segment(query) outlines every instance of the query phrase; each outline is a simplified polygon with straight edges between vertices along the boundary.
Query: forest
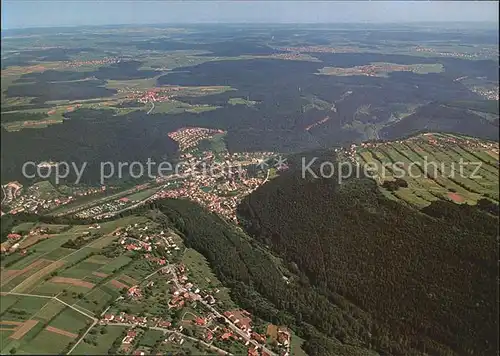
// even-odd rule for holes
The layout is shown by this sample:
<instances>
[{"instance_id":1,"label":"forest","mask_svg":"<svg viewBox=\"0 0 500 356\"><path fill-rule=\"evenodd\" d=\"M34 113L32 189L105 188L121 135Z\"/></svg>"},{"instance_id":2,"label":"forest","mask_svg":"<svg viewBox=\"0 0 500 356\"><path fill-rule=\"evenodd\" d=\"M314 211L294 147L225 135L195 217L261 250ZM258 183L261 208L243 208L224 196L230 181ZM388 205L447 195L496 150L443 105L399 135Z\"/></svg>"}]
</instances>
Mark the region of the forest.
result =
<instances>
[{"instance_id":1,"label":"forest","mask_svg":"<svg viewBox=\"0 0 500 356\"><path fill-rule=\"evenodd\" d=\"M430 353L436 355L491 355L497 347L497 318L491 312L496 306L496 245L498 217L472 206L455 204L443 201L435 202L420 212L385 198L378 190L374 181L366 178L350 180L339 185L332 179L302 179L297 173L289 173L271 181L244 199L238 210L247 232L260 242L268 246L289 264L296 265L323 294L335 293L343 296L369 315L373 322L370 341L381 352L402 355ZM375 325L386 329L375 333Z\"/></svg>"}]
</instances>

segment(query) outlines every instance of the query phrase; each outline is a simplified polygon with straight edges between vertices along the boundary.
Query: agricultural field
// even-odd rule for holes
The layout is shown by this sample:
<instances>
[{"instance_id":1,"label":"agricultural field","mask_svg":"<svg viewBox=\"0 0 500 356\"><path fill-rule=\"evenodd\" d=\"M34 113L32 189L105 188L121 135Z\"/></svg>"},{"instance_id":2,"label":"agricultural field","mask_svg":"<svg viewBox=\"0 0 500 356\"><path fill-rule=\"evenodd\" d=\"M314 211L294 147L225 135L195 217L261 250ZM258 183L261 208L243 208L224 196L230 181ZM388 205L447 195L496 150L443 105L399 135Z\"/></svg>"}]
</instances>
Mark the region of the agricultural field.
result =
<instances>
[{"instance_id":1,"label":"agricultural field","mask_svg":"<svg viewBox=\"0 0 500 356\"><path fill-rule=\"evenodd\" d=\"M1 311L1 354L11 353L24 354L58 354L67 349L71 342L75 341L80 333L88 328L92 320L88 317L72 309L60 301L55 299L36 296L1 295L2 306L6 301L9 305ZM14 297L16 302L12 302Z\"/></svg>"},{"instance_id":2,"label":"agricultural field","mask_svg":"<svg viewBox=\"0 0 500 356\"><path fill-rule=\"evenodd\" d=\"M120 326L99 326L92 329L90 333L88 339L87 338L76 347L72 354L79 355L100 355L107 354L112 345L117 339L123 339L122 333L126 330L126 327Z\"/></svg>"},{"instance_id":3,"label":"agricultural field","mask_svg":"<svg viewBox=\"0 0 500 356\"><path fill-rule=\"evenodd\" d=\"M16 352L20 354L36 353L40 354L58 354L68 349L101 313L127 289L139 282L158 268L135 252L126 250L117 243L120 230L143 224L153 229L156 225L144 217L131 216L100 224L67 226L61 225L23 223L12 230L28 235L33 229L43 228L51 233L51 237L29 246L23 253L13 251L3 259L0 302L1 308L0 319L1 327L2 353ZM104 331L96 327L85 339L77 344L79 351L97 354L105 353L122 333L124 328L108 328ZM8 259L12 255L18 255L18 259ZM51 342L55 334L57 341Z\"/></svg>"},{"instance_id":4,"label":"agricultural field","mask_svg":"<svg viewBox=\"0 0 500 356\"><path fill-rule=\"evenodd\" d=\"M419 135L403 141L397 141L386 143L365 143L356 149L356 160L363 165L369 165L375 169L376 179L385 195L402 201L415 207L422 208L439 199L451 200L457 203L475 204L479 199L485 198L495 202L499 202L498 163L498 144L467 137L448 134L435 133ZM406 183L399 181L400 185L396 184L397 178L402 178Z\"/></svg>"}]
</instances>

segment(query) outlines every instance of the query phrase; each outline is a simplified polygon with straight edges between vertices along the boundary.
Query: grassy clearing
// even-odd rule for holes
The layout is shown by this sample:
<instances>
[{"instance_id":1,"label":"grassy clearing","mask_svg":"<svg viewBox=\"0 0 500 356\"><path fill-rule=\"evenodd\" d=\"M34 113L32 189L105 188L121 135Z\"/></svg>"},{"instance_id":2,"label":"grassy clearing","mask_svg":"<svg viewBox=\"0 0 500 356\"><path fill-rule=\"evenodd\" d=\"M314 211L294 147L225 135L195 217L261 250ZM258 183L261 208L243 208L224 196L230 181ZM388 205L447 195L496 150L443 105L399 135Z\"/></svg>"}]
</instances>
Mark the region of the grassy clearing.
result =
<instances>
[{"instance_id":1,"label":"grassy clearing","mask_svg":"<svg viewBox=\"0 0 500 356\"><path fill-rule=\"evenodd\" d=\"M139 344L140 346L153 347L158 340L165 337L163 332L162 331L150 329L150 330L146 331L141 339L140 338Z\"/></svg>"},{"instance_id":2,"label":"grassy clearing","mask_svg":"<svg viewBox=\"0 0 500 356\"><path fill-rule=\"evenodd\" d=\"M97 271L101 266L101 265L83 261L70 268L63 271L59 275L63 277L68 277L72 278L83 279L87 276L92 274L92 272Z\"/></svg>"},{"instance_id":3,"label":"grassy clearing","mask_svg":"<svg viewBox=\"0 0 500 356\"><path fill-rule=\"evenodd\" d=\"M255 101L249 100L242 98L231 98L228 100L228 104L233 105L245 105L251 107L258 103Z\"/></svg>"},{"instance_id":4,"label":"grassy clearing","mask_svg":"<svg viewBox=\"0 0 500 356\"><path fill-rule=\"evenodd\" d=\"M56 318L51 321L49 325L56 328L68 331L74 333L78 334L80 330L86 327L91 321L90 319L79 313L70 308L66 308L63 312L59 314Z\"/></svg>"},{"instance_id":5,"label":"grassy clearing","mask_svg":"<svg viewBox=\"0 0 500 356\"><path fill-rule=\"evenodd\" d=\"M155 188L146 189L136 193L130 195L126 197L132 201L137 202L146 199L154 194L159 188L155 187Z\"/></svg>"},{"instance_id":6,"label":"grassy clearing","mask_svg":"<svg viewBox=\"0 0 500 356\"><path fill-rule=\"evenodd\" d=\"M37 224L33 222L25 222L14 227L12 230L13 233L24 234L29 233L30 230Z\"/></svg>"},{"instance_id":7,"label":"grassy clearing","mask_svg":"<svg viewBox=\"0 0 500 356\"><path fill-rule=\"evenodd\" d=\"M46 322L50 321L53 318L66 307L65 305L56 300L52 299L53 300L48 300L48 302L33 316L33 318Z\"/></svg>"},{"instance_id":8,"label":"grassy clearing","mask_svg":"<svg viewBox=\"0 0 500 356\"><path fill-rule=\"evenodd\" d=\"M1 296L0 297L0 314L2 314L12 306L18 302L19 299L20 298L12 295L3 295Z\"/></svg>"},{"instance_id":9,"label":"grassy clearing","mask_svg":"<svg viewBox=\"0 0 500 356\"><path fill-rule=\"evenodd\" d=\"M302 345L304 341L304 339L300 338L296 335L292 333L291 337L290 352L292 356L308 356L302 348Z\"/></svg>"},{"instance_id":10,"label":"grassy clearing","mask_svg":"<svg viewBox=\"0 0 500 356\"><path fill-rule=\"evenodd\" d=\"M98 328L96 343L96 345L90 344L91 343L82 342L76 347L72 354L77 355L102 355L107 354L115 340L121 337L122 332L127 329L127 327L119 326L104 326L102 327L95 327ZM105 330L104 334L101 334L101 330Z\"/></svg>"},{"instance_id":11,"label":"grassy clearing","mask_svg":"<svg viewBox=\"0 0 500 356\"><path fill-rule=\"evenodd\" d=\"M46 330L42 330L37 336L28 343L23 343L20 347L18 353L23 354L60 354L73 339L69 337L62 335L55 334L51 332Z\"/></svg>"},{"instance_id":12,"label":"grassy clearing","mask_svg":"<svg viewBox=\"0 0 500 356\"><path fill-rule=\"evenodd\" d=\"M85 294L84 300L78 301L77 305L95 313L99 312L105 307L103 306L107 305L114 297L100 289L101 288L96 288L86 295Z\"/></svg>"},{"instance_id":13,"label":"grassy clearing","mask_svg":"<svg viewBox=\"0 0 500 356\"><path fill-rule=\"evenodd\" d=\"M23 321L27 320L34 315L48 303L49 299L35 297L21 296L23 297L18 297L18 301L13 304L2 314L1 319L4 320L8 320ZM0 302L3 303L5 296L0 296Z\"/></svg>"},{"instance_id":14,"label":"grassy clearing","mask_svg":"<svg viewBox=\"0 0 500 356\"><path fill-rule=\"evenodd\" d=\"M223 287L222 283L220 282L212 271L206 259L194 249L187 248L182 258L182 263L184 263L188 269L189 278L193 283L201 289L219 289L219 292L213 295L217 299L218 303L222 303L228 309L231 307L235 306L229 295L229 290Z\"/></svg>"},{"instance_id":15,"label":"grassy clearing","mask_svg":"<svg viewBox=\"0 0 500 356\"><path fill-rule=\"evenodd\" d=\"M102 266L98 271L103 273L110 274L114 273L114 271L130 263L132 260L131 258L123 255L120 256L114 259L110 260L108 264Z\"/></svg>"}]
</instances>

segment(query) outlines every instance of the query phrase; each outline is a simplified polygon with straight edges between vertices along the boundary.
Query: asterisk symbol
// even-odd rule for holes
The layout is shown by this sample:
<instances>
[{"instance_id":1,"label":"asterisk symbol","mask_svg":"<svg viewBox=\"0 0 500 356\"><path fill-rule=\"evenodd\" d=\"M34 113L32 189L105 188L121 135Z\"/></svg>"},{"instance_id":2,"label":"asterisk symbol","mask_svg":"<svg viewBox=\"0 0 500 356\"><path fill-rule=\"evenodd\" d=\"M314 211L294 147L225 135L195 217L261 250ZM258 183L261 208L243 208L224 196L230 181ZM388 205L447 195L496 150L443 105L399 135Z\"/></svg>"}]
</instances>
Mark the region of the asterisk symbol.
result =
<instances>
[{"instance_id":1,"label":"asterisk symbol","mask_svg":"<svg viewBox=\"0 0 500 356\"><path fill-rule=\"evenodd\" d=\"M257 163L257 167L261 169L262 170L266 170L268 167L267 159L262 159Z\"/></svg>"},{"instance_id":2,"label":"asterisk symbol","mask_svg":"<svg viewBox=\"0 0 500 356\"><path fill-rule=\"evenodd\" d=\"M287 169L288 167L287 163L287 159L279 155L274 166L279 170Z\"/></svg>"}]
</instances>

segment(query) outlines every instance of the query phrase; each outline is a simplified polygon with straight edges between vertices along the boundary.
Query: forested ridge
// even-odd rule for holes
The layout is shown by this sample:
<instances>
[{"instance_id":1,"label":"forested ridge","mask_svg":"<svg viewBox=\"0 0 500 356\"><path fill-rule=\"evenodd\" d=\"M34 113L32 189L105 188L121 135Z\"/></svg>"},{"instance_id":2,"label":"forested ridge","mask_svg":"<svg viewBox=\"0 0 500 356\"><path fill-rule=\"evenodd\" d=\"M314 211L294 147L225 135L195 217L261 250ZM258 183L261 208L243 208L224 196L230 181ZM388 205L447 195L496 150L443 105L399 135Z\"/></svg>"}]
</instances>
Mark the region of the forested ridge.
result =
<instances>
[{"instance_id":1,"label":"forested ridge","mask_svg":"<svg viewBox=\"0 0 500 356\"><path fill-rule=\"evenodd\" d=\"M346 181L339 186L334 179L302 179L299 173L290 173L282 176L260 188L245 199L239 208L239 214L250 234L267 245L290 264L295 264L321 292L341 295L355 304L373 319L370 341L375 349L385 354L404 355L429 353L435 355L492 355L497 348L496 283L498 218L475 207L439 201L420 212L385 198L378 190L374 181L367 178Z\"/></svg>"}]
</instances>

